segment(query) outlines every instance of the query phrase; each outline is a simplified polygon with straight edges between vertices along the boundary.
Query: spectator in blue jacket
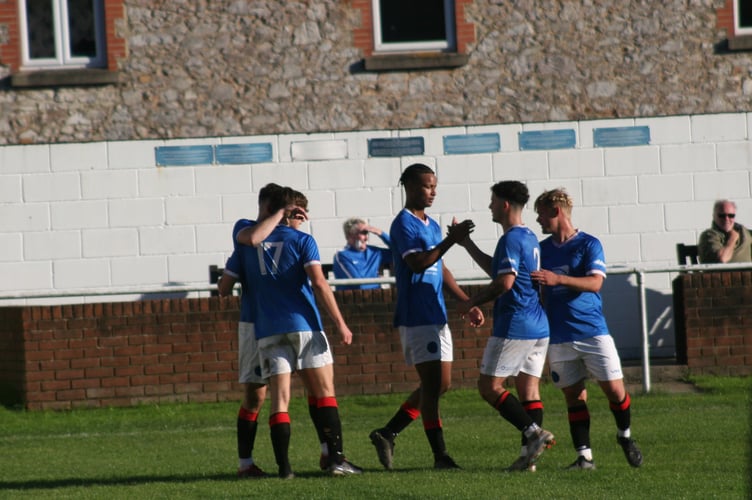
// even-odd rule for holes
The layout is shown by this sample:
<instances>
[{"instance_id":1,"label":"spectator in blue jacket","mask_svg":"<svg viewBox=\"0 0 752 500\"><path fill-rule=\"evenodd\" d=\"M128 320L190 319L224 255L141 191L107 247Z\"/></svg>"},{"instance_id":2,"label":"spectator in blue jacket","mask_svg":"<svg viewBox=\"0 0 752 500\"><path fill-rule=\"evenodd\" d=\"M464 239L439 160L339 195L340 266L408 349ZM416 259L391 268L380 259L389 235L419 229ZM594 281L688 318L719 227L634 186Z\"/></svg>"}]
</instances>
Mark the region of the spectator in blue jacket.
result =
<instances>
[{"instance_id":1,"label":"spectator in blue jacket","mask_svg":"<svg viewBox=\"0 0 752 500\"><path fill-rule=\"evenodd\" d=\"M346 247L335 254L333 261L333 270L335 279L378 278L383 268L392 268L392 254L390 248L390 239L388 233L376 227L370 226L362 218L350 218L342 224L347 243ZM379 288L380 284L372 283L371 284L349 285L338 285L336 290L361 289L368 289ZM370 233L377 234L387 248L368 245L368 238Z\"/></svg>"}]
</instances>

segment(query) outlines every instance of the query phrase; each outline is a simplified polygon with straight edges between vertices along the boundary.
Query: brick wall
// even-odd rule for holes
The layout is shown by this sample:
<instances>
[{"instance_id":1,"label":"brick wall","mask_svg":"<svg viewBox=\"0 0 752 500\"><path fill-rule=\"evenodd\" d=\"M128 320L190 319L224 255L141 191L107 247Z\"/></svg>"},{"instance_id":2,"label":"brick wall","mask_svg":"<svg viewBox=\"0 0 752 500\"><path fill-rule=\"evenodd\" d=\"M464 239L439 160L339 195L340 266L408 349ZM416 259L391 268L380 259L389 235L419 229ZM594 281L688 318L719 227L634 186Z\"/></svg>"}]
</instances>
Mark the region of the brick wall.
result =
<instances>
[{"instance_id":1,"label":"brick wall","mask_svg":"<svg viewBox=\"0 0 752 500\"><path fill-rule=\"evenodd\" d=\"M239 306L237 297L224 298L213 297L194 299L165 299L134 302L45 306L0 307L0 355L3 362L0 371L0 386L5 388L5 402L21 403L28 409L66 409L80 407L125 406L142 403L239 400L240 390L237 381L237 325ZM397 332L391 325L394 297L392 290L336 291L341 309L354 335L354 343L349 346L339 345L328 318L323 317L335 355L335 381L338 394L369 394L410 391L418 385L414 369L405 366ZM481 329L466 328L453 313L450 325L455 335L454 387L474 387L478 375L477 366L490 329L490 322ZM301 394L300 384L296 382L295 394Z\"/></svg>"},{"instance_id":2,"label":"brick wall","mask_svg":"<svg viewBox=\"0 0 752 500\"><path fill-rule=\"evenodd\" d=\"M142 403L177 402L209 402L239 399L240 389L237 383L237 321L240 307L237 297L190 299L165 299L118 303L0 307L0 386L4 403L20 402L28 409L66 409L80 407L125 406ZM726 375L752 375L752 270L682 274L674 283L677 294L677 323L684 323L686 361L690 372ZM393 289L335 292L340 307L355 337L352 346L340 346L327 317L323 317L335 355L335 383L338 394L373 394L410 391L418 385L414 369L405 366L397 332L391 325L395 296ZM487 324L476 330L465 325L456 314L450 314L450 326L454 335L455 354L453 387L475 388L480 357L491 329L490 310L486 307ZM294 377L295 394L301 394L301 386ZM454 311L454 301L447 299L448 311ZM471 294L478 287L468 287Z\"/></svg>"},{"instance_id":3,"label":"brick wall","mask_svg":"<svg viewBox=\"0 0 752 500\"><path fill-rule=\"evenodd\" d=\"M690 372L723 375L752 375L752 271L697 272L684 274L674 280L675 311L677 338L677 357L680 362L685 359Z\"/></svg>"}]
</instances>

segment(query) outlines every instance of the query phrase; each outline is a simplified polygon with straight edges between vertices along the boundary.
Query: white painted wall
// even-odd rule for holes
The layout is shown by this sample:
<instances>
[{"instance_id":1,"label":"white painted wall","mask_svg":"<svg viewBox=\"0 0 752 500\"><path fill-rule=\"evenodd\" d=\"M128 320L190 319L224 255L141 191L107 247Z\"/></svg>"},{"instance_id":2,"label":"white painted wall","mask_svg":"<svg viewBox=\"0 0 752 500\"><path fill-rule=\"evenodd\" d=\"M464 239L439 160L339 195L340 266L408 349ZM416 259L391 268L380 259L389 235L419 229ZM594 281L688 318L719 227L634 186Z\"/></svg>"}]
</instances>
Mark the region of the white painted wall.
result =
<instances>
[{"instance_id":1,"label":"white painted wall","mask_svg":"<svg viewBox=\"0 0 752 500\"><path fill-rule=\"evenodd\" d=\"M475 240L491 254L501 229L489 219L490 185L502 179L527 181L533 199L544 189L565 186L575 200L574 225L602 238L609 266L658 266L675 264L675 243L693 243L711 221L712 201L723 196L737 201L740 223L752 224L752 145L750 138L751 113L729 114L395 131L372 131L300 135L213 138L194 140L107 142L0 147L0 294L21 291L56 291L87 287L114 287L207 282L209 264L223 265L231 250L230 231L236 218L255 217L257 191L269 181L292 186L308 195L312 220L302 228L315 236L325 262L345 243L340 224L349 216L361 216L385 230L404 202L397 182L402 168L418 160L435 168L439 181L437 199L431 213L444 227L455 216L476 221ZM155 147L168 145L231 144L269 141L273 146L273 162L261 164L155 167ZM612 274L603 293L611 328L624 357L638 357L640 352L638 301L634 277ZM652 345L657 355L672 355L674 346L670 294L671 274L648 274L648 303ZM519 151L518 135L523 130L575 129L578 143L573 150ZM502 151L491 154L444 155L442 139L445 135L499 132ZM367 140L372 138L424 136L426 153L421 157L368 158ZM593 131L596 127L649 126L652 141L646 146L593 148ZM446 254L446 263L459 277L481 274L460 247ZM75 299L16 299L0 301L0 305L80 301L112 300L92 297ZM531 206L524 212L526 222L540 235Z\"/></svg>"}]
</instances>

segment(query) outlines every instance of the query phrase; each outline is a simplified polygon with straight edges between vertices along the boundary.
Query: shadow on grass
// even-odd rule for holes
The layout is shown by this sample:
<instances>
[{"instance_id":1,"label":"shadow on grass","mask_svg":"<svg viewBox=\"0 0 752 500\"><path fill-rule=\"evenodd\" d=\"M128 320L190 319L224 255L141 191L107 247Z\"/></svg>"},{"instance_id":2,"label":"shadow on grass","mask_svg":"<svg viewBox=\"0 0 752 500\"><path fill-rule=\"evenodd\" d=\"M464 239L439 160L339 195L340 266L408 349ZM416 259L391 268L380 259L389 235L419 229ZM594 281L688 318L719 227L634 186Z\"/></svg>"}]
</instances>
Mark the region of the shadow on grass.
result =
<instances>
[{"instance_id":1,"label":"shadow on grass","mask_svg":"<svg viewBox=\"0 0 752 500\"><path fill-rule=\"evenodd\" d=\"M213 475L181 475L147 476L114 477L110 478L67 478L44 480L10 481L0 481L0 490L41 490L71 487L110 486L120 486L155 483L181 483L199 481L223 481L236 478L231 474L217 474Z\"/></svg>"},{"instance_id":2,"label":"shadow on grass","mask_svg":"<svg viewBox=\"0 0 752 500\"><path fill-rule=\"evenodd\" d=\"M269 475L263 478L255 478L239 479L232 473L221 473L210 475L187 475L139 476L104 478L67 478L44 480L10 481L0 481L0 490L50 490L73 487L110 486L123 486L156 483L181 483L207 481L226 481L233 480L249 482L260 481L282 481L275 475ZM377 473L400 474L426 470L419 468L407 468L388 471L381 469L367 470L366 473ZM330 476L324 472L314 471L295 473L295 479L307 479Z\"/></svg>"}]
</instances>

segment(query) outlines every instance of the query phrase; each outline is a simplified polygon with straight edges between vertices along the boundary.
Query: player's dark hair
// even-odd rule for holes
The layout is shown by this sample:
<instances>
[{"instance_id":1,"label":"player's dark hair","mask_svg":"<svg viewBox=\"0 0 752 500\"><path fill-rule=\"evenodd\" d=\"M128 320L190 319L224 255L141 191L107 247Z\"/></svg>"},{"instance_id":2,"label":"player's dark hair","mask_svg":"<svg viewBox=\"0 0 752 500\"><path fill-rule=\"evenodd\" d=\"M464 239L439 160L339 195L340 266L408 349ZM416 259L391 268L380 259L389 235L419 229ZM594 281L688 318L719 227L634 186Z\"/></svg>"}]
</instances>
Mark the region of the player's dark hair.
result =
<instances>
[{"instance_id":1,"label":"player's dark hair","mask_svg":"<svg viewBox=\"0 0 752 500\"><path fill-rule=\"evenodd\" d=\"M529 199L529 192L527 187L524 183L517 181L502 181L495 184L491 187L492 192L499 198L501 198L509 202L513 205L524 207Z\"/></svg>"},{"instance_id":2,"label":"player's dark hair","mask_svg":"<svg viewBox=\"0 0 752 500\"><path fill-rule=\"evenodd\" d=\"M268 209L269 213L274 213L292 204L295 199L295 191L289 187L281 187L278 189L274 189L270 194L268 200Z\"/></svg>"},{"instance_id":3,"label":"player's dark hair","mask_svg":"<svg viewBox=\"0 0 752 500\"><path fill-rule=\"evenodd\" d=\"M414 163L407 167L403 172L399 179L399 183L405 186L419 181L421 175L426 174L434 174L434 172L431 168L426 165L419 163Z\"/></svg>"},{"instance_id":4,"label":"player's dark hair","mask_svg":"<svg viewBox=\"0 0 752 500\"><path fill-rule=\"evenodd\" d=\"M265 201L270 199L275 192L278 192L284 188L276 183L270 183L261 188L258 195L258 200L259 204Z\"/></svg>"},{"instance_id":5,"label":"player's dark hair","mask_svg":"<svg viewBox=\"0 0 752 500\"><path fill-rule=\"evenodd\" d=\"M302 208L307 211L308 209L308 200L306 196L301 192L294 190L293 195L294 199L293 202L295 206Z\"/></svg>"}]
</instances>

